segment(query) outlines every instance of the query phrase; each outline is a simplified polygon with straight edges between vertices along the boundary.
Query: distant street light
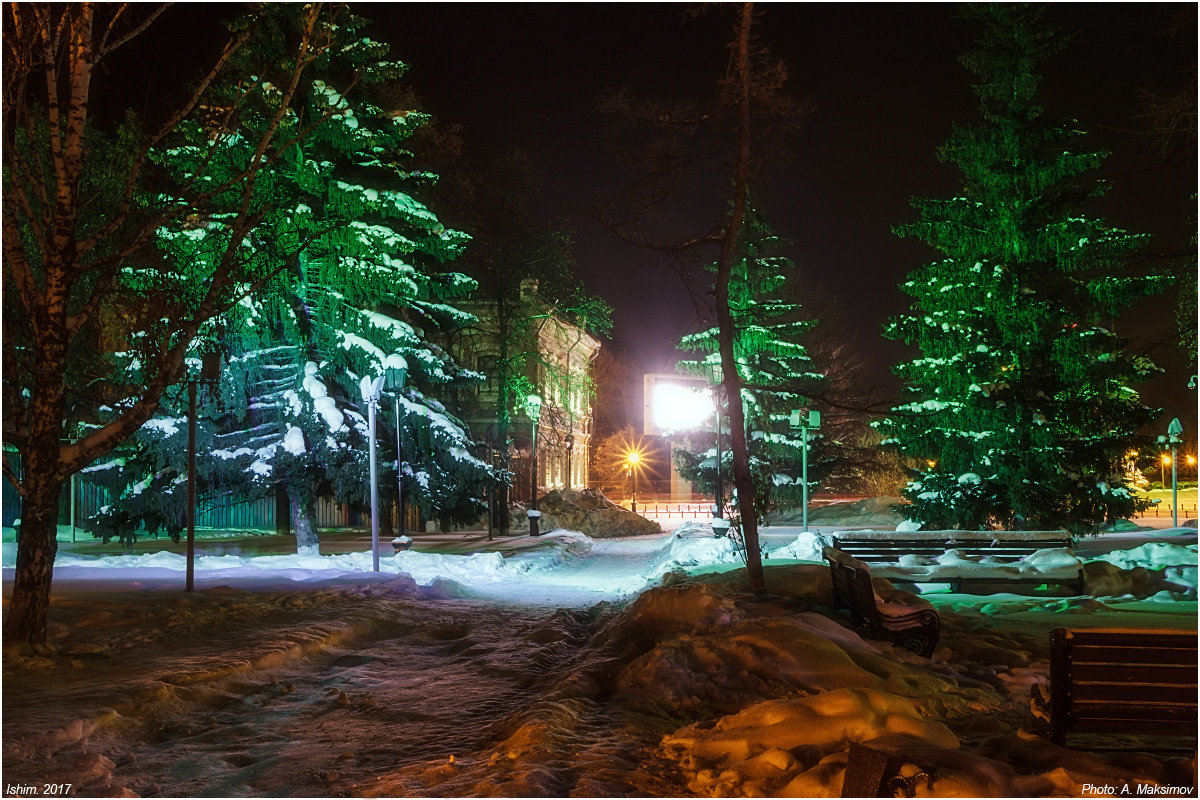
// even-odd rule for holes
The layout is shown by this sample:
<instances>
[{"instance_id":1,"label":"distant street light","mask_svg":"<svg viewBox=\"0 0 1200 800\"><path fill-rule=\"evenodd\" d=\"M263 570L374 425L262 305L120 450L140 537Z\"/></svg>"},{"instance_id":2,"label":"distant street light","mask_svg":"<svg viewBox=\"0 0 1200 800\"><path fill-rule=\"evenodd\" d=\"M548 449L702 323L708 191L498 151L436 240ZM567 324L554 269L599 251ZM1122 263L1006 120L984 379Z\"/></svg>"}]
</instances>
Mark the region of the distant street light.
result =
<instances>
[{"instance_id":1,"label":"distant street light","mask_svg":"<svg viewBox=\"0 0 1200 800\"><path fill-rule=\"evenodd\" d=\"M637 490L637 478L638 468L641 457L639 452L635 451L630 451L627 455L628 468L632 477L633 489L631 504L631 511L636 514Z\"/></svg>"},{"instance_id":2,"label":"distant street light","mask_svg":"<svg viewBox=\"0 0 1200 800\"><path fill-rule=\"evenodd\" d=\"M1173 527L1178 527L1178 489L1177 450L1183 430L1182 424L1178 418L1173 418L1168 427L1168 439L1171 446L1172 482L1172 511Z\"/></svg>"},{"instance_id":3,"label":"distant street light","mask_svg":"<svg viewBox=\"0 0 1200 800\"><path fill-rule=\"evenodd\" d=\"M389 355L384 363L386 382L386 389L394 395L395 404L396 439L397 457L396 462L398 493L398 525L400 537L405 534L405 510L403 486L404 482L401 430L402 424L400 412L401 408L401 393L406 384L408 365L404 358L398 354Z\"/></svg>"},{"instance_id":4,"label":"distant street light","mask_svg":"<svg viewBox=\"0 0 1200 800\"><path fill-rule=\"evenodd\" d=\"M809 431L818 429L820 425L820 411L813 409L805 413L798 409L792 411L789 418L790 428L801 430L802 442L802 515L803 531L808 533L808 494L809 490L808 477L808 439Z\"/></svg>"},{"instance_id":5,"label":"distant street light","mask_svg":"<svg viewBox=\"0 0 1200 800\"><path fill-rule=\"evenodd\" d=\"M536 394L530 394L526 399L525 411L531 422L531 468L530 475L531 497L531 507L527 513L530 529L530 536L539 536L539 521L541 513L538 509L537 491L538 487L537 474L537 432L543 400Z\"/></svg>"},{"instance_id":6,"label":"distant street light","mask_svg":"<svg viewBox=\"0 0 1200 800\"><path fill-rule=\"evenodd\" d=\"M379 572L378 480L377 459L377 410L387 375L382 375L371 381L369 377L362 378L360 386L364 402L368 404L369 468L371 514L372 556L373 572Z\"/></svg>"}]
</instances>

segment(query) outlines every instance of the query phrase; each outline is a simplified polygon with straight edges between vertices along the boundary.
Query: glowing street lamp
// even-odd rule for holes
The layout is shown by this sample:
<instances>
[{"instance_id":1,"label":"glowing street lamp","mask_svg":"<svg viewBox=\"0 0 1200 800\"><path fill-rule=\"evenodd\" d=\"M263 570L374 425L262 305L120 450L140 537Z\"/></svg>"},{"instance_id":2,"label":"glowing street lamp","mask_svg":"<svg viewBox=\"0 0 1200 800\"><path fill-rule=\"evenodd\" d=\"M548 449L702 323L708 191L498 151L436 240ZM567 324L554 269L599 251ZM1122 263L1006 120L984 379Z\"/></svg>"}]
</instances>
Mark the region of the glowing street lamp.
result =
<instances>
[{"instance_id":1,"label":"glowing street lamp","mask_svg":"<svg viewBox=\"0 0 1200 800\"><path fill-rule=\"evenodd\" d=\"M640 453L636 451L630 451L627 455L627 462L629 471L632 475L633 489L631 504L631 509L632 513L636 513L637 490L637 478L638 468L641 458Z\"/></svg>"},{"instance_id":2,"label":"glowing street lamp","mask_svg":"<svg viewBox=\"0 0 1200 800\"><path fill-rule=\"evenodd\" d=\"M542 513L538 510L537 485L537 431L542 405L542 399L536 394L530 394L526 399L525 411L531 422L531 470L530 474L531 498L531 508L527 512L530 528L530 536L539 536L539 520Z\"/></svg>"}]
</instances>

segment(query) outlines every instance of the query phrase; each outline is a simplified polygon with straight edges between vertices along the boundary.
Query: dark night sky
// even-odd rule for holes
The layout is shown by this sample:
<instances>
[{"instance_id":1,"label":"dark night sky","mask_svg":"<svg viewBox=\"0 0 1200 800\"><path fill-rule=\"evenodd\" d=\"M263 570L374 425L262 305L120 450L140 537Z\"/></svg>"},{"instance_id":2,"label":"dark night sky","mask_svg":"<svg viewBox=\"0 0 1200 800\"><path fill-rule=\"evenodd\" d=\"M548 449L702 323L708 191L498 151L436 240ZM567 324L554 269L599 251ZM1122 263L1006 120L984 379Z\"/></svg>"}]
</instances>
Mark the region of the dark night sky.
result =
<instances>
[{"instance_id":1,"label":"dark night sky","mask_svg":"<svg viewBox=\"0 0 1200 800\"><path fill-rule=\"evenodd\" d=\"M355 4L355 10L376 21L375 36L392 44L394 54L412 66L407 78L440 121L462 124L467 157L477 164L517 148L528 154L541 172L547 214L570 214L578 235L578 262L590 288L605 297L615 310L614 346L633 356L646 371L668 371L676 357L673 343L696 322L693 304L678 276L655 265L655 255L618 241L597 219L598 195L616 188L615 122L597 113L597 100L606 90L626 87L639 99L707 98L724 66L734 18L728 10L710 9L696 19L684 4L433 4ZM791 251L806 285L815 287L816 316L840 319L840 329L870 366L865 378L888 388L888 365L910 351L880 336L884 320L907 306L896 286L910 270L935 256L925 245L893 236L891 226L913 219L909 196L950 196L959 186L957 171L936 161L935 149L946 139L952 121L974 122L977 104L958 56L973 45L976 23L956 18L951 4L763 4L757 30L762 42L789 64L791 93L813 109L784 145L788 156L758 185L767 218L778 233L796 242ZM1175 93L1185 88L1196 59L1194 6L1179 4L1060 4L1049 7L1049 19L1074 38L1044 71L1047 113L1075 118L1114 154L1105 173L1115 188L1094 210L1122 228L1159 233L1158 248L1182 247L1190 230L1187 215L1195 181L1195 156L1165 162L1152 160L1147 142L1122 130L1136 129L1141 90ZM1169 415L1194 416L1194 395L1182 389L1188 374L1173 339L1153 353L1170 374L1147 388L1147 400L1168 406ZM1161 299L1139 305L1120 330L1144 342L1171 336L1174 305ZM1173 20L1191 9L1177 37L1166 33ZM714 220L696 217L701 230Z\"/></svg>"},{"instance_id":2,"label":"dark night sky","mask_svg":"<svg viewBox=\"0 0 1200 800\"><path fill-rule=\"evenodd\" d=\"M567 216L577 231L577 259L586 284L614 307L613 347L629 355L646 371L671 371L678 337L698 324L692 301L678 275L656 265L656 255L619 241L598 219L599 197L620 187L622 127L596 110L605 91L626 87L634 98L709 101L726 62L735 6L642 3L589 4L353 3L353 10L375 21L371 35L392 45L392 55L410 64L407 80L441 124L462 125L465 169L478 168L517 149L528 155L540 173L546 216ZM938 163L935 153L955 122L974 123L977 103L958 57L973 46L977 23L956 18L956 4L786 4L760 4L759 41L788 63L790 93L813 107L798 129L767 153L769 168L755 187L767 220L778 234L795 242L789 252L799 267L806 306L851 344L867 365L862 380L891 392L890 365L914 353L881 336L883 322L908 304L896 287L908 272L938 255L921 243L894 237L891 227L914 219L910 196L949 197L961 186L956 168ZM1048 7L1048 19L1072 40L1044 69L1044 103L1050 116L1078 118L1094 144L1114 152L1103 171L1113 190L1090 209L1118 227L1157 234L1150 250L1184 250L1194 229L1192 196L1197 182L1194 144L1176 148L1172 158L1158 158L1148 141L1136 134L1142 91L1177 94L1194 81L1197 54L1195 4L1059 3ZM1195 394L1184 388L1190 372L1174 342L1175 294L1138 303L1117 329L1146 347L1168 374L1144 386L1144 398L1175 416L1195 420ZM187 4L167 13L151 38L167 55L149 62L130 51L129 58L149 83L165 86L181 40L200 41L200 29L224 15ZM727 199L717 192L694 218L697 233L713 226ZM1166 32L1183 17L1178 35Z\"/></svg>"}]
</instances>

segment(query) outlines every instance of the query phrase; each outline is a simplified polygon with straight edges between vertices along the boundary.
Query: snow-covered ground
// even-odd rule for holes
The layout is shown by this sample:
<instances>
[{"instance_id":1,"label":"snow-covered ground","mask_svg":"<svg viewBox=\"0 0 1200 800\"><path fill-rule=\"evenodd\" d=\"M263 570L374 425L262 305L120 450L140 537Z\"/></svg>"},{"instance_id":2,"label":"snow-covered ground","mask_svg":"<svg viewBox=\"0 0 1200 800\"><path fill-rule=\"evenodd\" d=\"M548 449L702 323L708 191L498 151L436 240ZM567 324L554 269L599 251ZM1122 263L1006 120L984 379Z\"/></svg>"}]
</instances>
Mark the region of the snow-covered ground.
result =
<instances>
[{"instance_id":1,"label":"snow-covered ground","mask_svg":"<svg viewBox=\"0 0 1200 800\"><path fill-rule=\"evenodd\" d=\"M769 597L748 594L739 554L730 539L714 539L706 525L689 523L659 536L595 540L567 530L490 542L479 533L418 535L412 550L394 555L386 542L377 575L360 536L327 541L328 556L277 553L271 537L201 541L194 593L184 593L182 548L143 543L128 555L118 545L64 544L56 563L49 649L41 653L7 649L4 662L4 782L12 785L73 784L72 793L206 796L838 796L851 740L889 752L934 777L918 794L996 796L1081 795L1085 786L1191 786L1194 764L1165 757L1159 742L1111 736L1102 744L1135 746L1150 754L1107 756L1056 747L1025 732L1029 684L1046 679L1047 630L1061 625L1196 628L1196 528L1147 530L1097 536L1078 547L1092 593L1084 597L926 593L943 617L942 640L931 661L861 637L829 608L829 570L819 563L820 537L791 527L763 529ZM16 545L4 542L5 597L10 593Z\"/></svg>"}]
</instances>

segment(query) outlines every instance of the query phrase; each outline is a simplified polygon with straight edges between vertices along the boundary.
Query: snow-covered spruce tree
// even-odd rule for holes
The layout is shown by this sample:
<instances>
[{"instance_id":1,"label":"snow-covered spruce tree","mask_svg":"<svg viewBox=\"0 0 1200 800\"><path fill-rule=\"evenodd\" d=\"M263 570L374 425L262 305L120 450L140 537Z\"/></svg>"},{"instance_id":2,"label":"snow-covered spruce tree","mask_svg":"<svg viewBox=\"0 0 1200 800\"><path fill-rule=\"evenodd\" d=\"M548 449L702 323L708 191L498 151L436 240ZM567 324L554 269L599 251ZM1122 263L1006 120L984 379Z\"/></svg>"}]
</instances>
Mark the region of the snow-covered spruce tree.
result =
<instances>
[{"instance_id":1,"label":"snow-covered spruce tree","mask_svg":"<svg viewBox=\"0 0 1200 800\"><path fill-rule=\"evenodd\" d=\"M182 91L176 81L159 93L147 82L143 119L126 102L142 90L131 87L134 50L158 29L163 7L84 3L10 5L10 25L4 29L5 114L3 157L4 292L4 474L22 496L22 518L11 604L5 619L5 642L45 643L61 489L71 475L108 455L156 413L205 325L293 262L298 250L285 240L291 206L275 201L275 181L264 172L288 167L314 127L309 114L296 108L313 78L334 73L346 85L399 71L395 65L370 61L377 48L363 45L344 4L256 4L230 23L226 46L201 63L181 52L178 76L195 89ZM185 224L207 228L209 258L180 262L163 257L158 232ZM186 174L169 174L151 154L168 155L177 146L202 147L214 156ZM237 144L254 153L233 173L221 153ZM212 138L196 136L201 118Z\"/></svg>"},{"instance_id":2,"label":"snow-covered spruce tree","mask_svg":"<svg viewBox=\"0 0 1200 800\"><path fill-rule=\"evenodd\" d=\"M729 283L729 306L733 322L733 345L742 384L742 403L745 410L746 432L756 495L755 508L763 519L772 508L801 503L802 434L789 428L790 411L814 406L811 397L819 391L825 378L814 366L802 339L817 322L801 317L801 305L788 297L788 288L795 285L796 268L790 259L776 252L782 243L769 229L754 208L748 207L740 254L732 266ZM704 492L716 491L716 445L714 428L690 439L675 451L675 468ZM719 363L718 332L716 326L683 337L678 348L703 355L676 364L679 372L709 377ZM819 434L809 434L809 483L812 490L822 473ZM732 489L732 451L727 442L721 448L724 489ZM729 415L722 410L722 428L729 426ZM723 410L728 398L722 398Z\"/></svg>"},{"instance_id":3,"label":"snow-covered spruce tree","mask_svg":"<svg viewBox=\"0 0 1200 800\"><path fill-rule=\"evenodd\" d=\"M403 68L394 62L342 94L336 88L337 72L309 83L307 102L289 124L312 127L303 145L258 178L276 218L276 238L306 244L284 273L260 287L246 287L242 302L205 330L196 350L216 350L226 355L218 395L203 406L197 481L203 496L225 491L244 499L281 491L287 494L300 553L318 551L313 505L320 496L361 508L369 506L367 415L361 387L389 367L406 366L408 381L400 399L406 500L415 500L426 514L456 520L479 517L482 486L492 480L491 468L470 454L472 443L463 426L433 397L450 384L483 379L456 366L443 350L427 341L426 328L458 327L473 320L450 305L474 288L474 280L441 270L441 264L459 255L467 236L444 228L433 213L412 195L437 177L413 167L405 143L425 117L413 111L383 109L370 103L371 78L393 80ZM135 438L125 453L94 471L112 485L117 499L92 522L97 536L130 535L133 524L160 525L176 536L185 518L186 399L182 391ZM242 129L259 123L253 114L225 115L222 130L196 130L194 143L163 155L170 168L180 171L236 172L250 155ZM220 214L185 227L160 230L160 245L169 260L179 263L210 258L223 234ZM380 410L380 489L385 503L396 495L394 400L385 397ZM356 35L363 21L350 17L340 20L355 53L381 64L387 47ZM267 105L278 91L268 84L260 88Z\"/></svg>"},{"instance_id":4,"label":"snow-covered spruce tree","mask_svg":"<svg viewBox=\"0 0 1200 800\"><path fill-rule=\"evenodd\" d=\"M897 234L921 238L945 256L913 273L901 288L915 299L911 313L890 321L887 335L918 347L922 356L895 368L906 384L907 401L879 426L889 442L927 466L906 489L908 519L928 529L1065 529L1083 533L1141 507L1121 481L1121 456L1137 442L1136 429L1154 418L1131 385L1156 371L1151 361L1126 351L1127 342L1112 332L1114 318L1134 299L1160 290L1161 277L1128 275L1123 268L1145 237L1114 229L1080 209L1104 187L1086 172L1100 165L1104 155L1084 148L1076 122L1045 121L1035 99L1040 78L1034 70L1057 50L1055 33L1041 22L1039 10L1019 5L988 4L968 8L986 24L978 48L962 61L976 75L983 122L956 129L938 156L959 166L965 179L962 194L948 200L916 199L920 221L898 227Z\"/></svg>"}]
</instances>

